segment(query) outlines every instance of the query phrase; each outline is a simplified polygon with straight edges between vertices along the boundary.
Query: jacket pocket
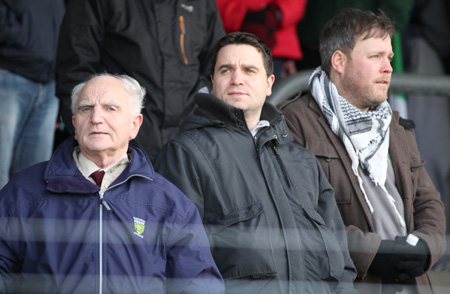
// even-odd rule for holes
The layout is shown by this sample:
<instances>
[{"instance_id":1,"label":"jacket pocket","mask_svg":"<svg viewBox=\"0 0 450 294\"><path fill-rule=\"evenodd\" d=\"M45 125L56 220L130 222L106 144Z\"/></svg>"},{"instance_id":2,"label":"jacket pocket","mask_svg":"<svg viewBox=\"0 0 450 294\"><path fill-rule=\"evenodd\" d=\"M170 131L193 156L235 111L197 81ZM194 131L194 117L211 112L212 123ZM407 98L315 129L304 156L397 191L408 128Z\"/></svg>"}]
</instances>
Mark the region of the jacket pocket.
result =
<instances>
[{"instance_id":1,"label":"jacket pocket","mask_svg":"<svg viewBox=\"0 0 450 294\"><path fill-rule=\"evenodd\" d=\"M415 156L411 156L410 165L410 170L412 186L412 190L413 192L411 196L412 197L412 201L414 201L418 190L420 185L419 181L421 176L421 170L425 168L425 161L421 160L419 155Z\"/></svg>"},{"instance_id":2,"label":"jacket pocket","mask_svg":"<svg viewBox=\"0 0 450 294\"><path fill-rule=\"evenodd\" d=\"M302 207L301 211L297 211L297 215L304 216L306 220L301 217L297 219L301 227L305 228L310 231L306 233L307 238L302 238L302 242L305 248L306 253L304 255L306 265L314 276L311 278L319 278L323 280L328 280L332 278L339 280L343 273L345 264L342 250L338 241L332 232L327 227L323 219L318 212L311 208L306 207ZM308 220L308 224L304 222Z\"/></svg>"},{"instance_id":3,"label":"jacket pocket","mask_svg":"<svg viewBox=\"0 0 450 294\"><path fill-rule=\"evenodd\" d=\"M240 278L265 279L276 276L276 270L273 249L269 238L267 222L264 213L262 203L257 203L241 208L231 210L227 213L221 215L204 221L206 231L210 240L212 254L220 271L224 279L231 278Z\"/></svg>"},{"instance_id":4,"label":"jacket pocket","mask_svg":"<svg viewBox=\"0 0 450 294\"><path fill-rule=\"evenodd\" d=\"M351 204L356 194L353 188L350 180L347 175L347 171L342 160L333 145L327 140L311 140L306 142L306 148L312 152L318 159L325 174L325 175L335 191L335 196L337 204L341 205L344 204Z\"/></svg>"}]
</instances>

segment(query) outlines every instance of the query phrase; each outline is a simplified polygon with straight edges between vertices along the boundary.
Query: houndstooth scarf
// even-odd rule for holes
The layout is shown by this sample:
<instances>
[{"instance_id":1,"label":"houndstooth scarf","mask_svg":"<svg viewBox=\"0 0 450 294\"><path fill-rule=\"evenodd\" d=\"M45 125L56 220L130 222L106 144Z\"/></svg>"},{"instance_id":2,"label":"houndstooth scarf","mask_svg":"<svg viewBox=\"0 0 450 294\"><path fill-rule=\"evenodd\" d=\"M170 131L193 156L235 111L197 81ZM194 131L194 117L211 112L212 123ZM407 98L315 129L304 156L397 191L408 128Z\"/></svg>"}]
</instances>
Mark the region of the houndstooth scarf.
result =
<instances>
[{"instance_id":1,"label":"houndstooth scarf","mask_svg":"<svg viewBox=\"0 0 450 294\"><path fill-rule=\"evenodd\" d=\"M375 184L380 186L389 198L391 198L385 187L388 164L389 128L392 116L392 110L387 102L382 103L374 109L369 111L362 111L352 105L338 93L336 86L330 81L326 73L319 66L312 74L309 81L309 85L310 91L321 109L332 130L342 141L351 159L353 172L357 177L367 203L373 213L373 208L367 196L362 183L362 179L358 172L358 166Z\"/></svg>"}]
</instances>

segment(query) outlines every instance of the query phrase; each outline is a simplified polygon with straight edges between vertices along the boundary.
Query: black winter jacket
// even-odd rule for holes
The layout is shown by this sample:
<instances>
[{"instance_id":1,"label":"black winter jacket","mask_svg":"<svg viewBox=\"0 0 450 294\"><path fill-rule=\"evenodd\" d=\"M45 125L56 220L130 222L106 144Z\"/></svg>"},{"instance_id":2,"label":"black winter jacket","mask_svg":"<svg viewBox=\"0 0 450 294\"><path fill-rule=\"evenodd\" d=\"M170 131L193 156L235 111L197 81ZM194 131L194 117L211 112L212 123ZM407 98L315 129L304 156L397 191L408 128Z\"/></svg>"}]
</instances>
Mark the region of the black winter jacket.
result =
<instances>
[{"instance_id":1,"label":"black winter jacket","mask_svg":"<svg viewBox=\"0 0 450 294\"><path fill-rule=\"evenodd\" d=\"M136 140L152 160L163 144L178 132L182 119L192 112L194 105L193 96L201 88L209 85L211 51L215 44L224 34L222 23L214 1L210 0L131 0L78 0L69 1L67 11L62 24L57 57L57 76L56 95L61 99L63 120L68 127L72 128L70 104L70 95L73 87L95 73L108 72L118 74L126 74L136 79L147 90L143 124Z\"/></svg>"},{"instance_id":2,"label":"black winter jacket","mask_svg":"<svg viewBox=\"0 0 450 294\"><path fill-rule=\"evenodd\" d=\"M54 78L54 67L59 29L64 13L65 7L64 0L0 0L0 69L9 71L31 80L39 82L48 82Z\"/></svg>"},{"instance_id":3,"label":"black winter jacket","mask_svg":"<svg viewBox=\"0 0 450 294\"><path fill-rule=\"evenodd\" d=\"M225 280L227 293L354 293L352 281L357 275L348 252L344 226L334 198L334 193L314 155L299 145L295 144L281 113L269 103L264 106L261 118L270 121L270 127L261 130L254 139L246 125L243 111L228 105L211 95L197 93L196 100L198 106L194 116L190 117L182 127L182 132L161 150L156 161L155 169L178 186L198 207L211 244L213 256Z\"/></svg>"}]
</instances>

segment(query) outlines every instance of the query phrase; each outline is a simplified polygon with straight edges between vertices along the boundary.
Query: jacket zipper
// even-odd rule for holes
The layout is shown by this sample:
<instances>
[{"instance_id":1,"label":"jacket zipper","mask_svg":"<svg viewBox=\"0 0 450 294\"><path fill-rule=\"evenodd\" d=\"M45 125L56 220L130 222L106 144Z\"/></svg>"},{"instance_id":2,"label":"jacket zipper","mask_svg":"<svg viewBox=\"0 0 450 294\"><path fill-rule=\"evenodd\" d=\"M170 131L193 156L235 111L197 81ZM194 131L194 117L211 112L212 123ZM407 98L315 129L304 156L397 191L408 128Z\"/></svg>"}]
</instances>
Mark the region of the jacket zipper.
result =
<instances>
[{"instance_id":1,"label":"jacket zipper","mask_svg":"<svg viewBox=\"0 0 450 294\"><path fill-rule=\"evenodd\" d=\"M273 142L272 145L272 149L273 149L278 162L281 169L284 177L287 183L289 188L291 187L291 183L290 178L287 173L286 168L280 156L277 148L275 144Z\"/></svg>"},{"instance_id":2,"label":"jacket zipper","mask_svg":"<svg viewBox=\"0 0 450 294\"><path fill-rule=\"evenodd\" d=\"M103 242L103 206L108 207L103 203L106 203L103 198L104 192L100 192L99 194L100 198L100 211L99 232L99 293L102 294L103 273L103 250L102 246Z\"/></svg>"},{"instance_id":3,"label":"jacket zipper","mask_svg":"<svg viewBox=\"0 0 450 294\"><path fill-rule=\"evenodd\" d=\"M100 192L99 194L100 198L100 207L99 236L99 293L102 294L103 274L103 222L103 205L107 210L108 212L112 211L110 206L109 205L103 197L104 196L104 192Z\"/></svg>"},{"instance_id":4,"label":"jacket zipper","mask_svg":"<svg viewBox=\"0 0 450 294\"><path fill-rule=\"evenodd\" d=\"M103 205L109 213L110 212L113 211L112 210L110 206L107 202L103 197L105 192L101 192L99 193L100 199L100 211L99 232L99 293L102 294L103 274L103 247L102 249L103 241ZM121 182L115 185L108 188L107 190L109 190L114 187L118 186L124 183L129 180L131 177L130 175L128 178ZM142 177L151 181L153 181L153 179L145 176L137 175L138 176Z\"/></svg>"},{"instance_id":5,"label":"jacket zipper","mask_svg":"<svg viewBox=\"0 0 450 294\"><path fill-rule=\"evenodd\" d=\"M187 65L188 64L188 60L186 55L184 43L184 39L186 32L185 24L183 15L180 15L179 19L180 25L180 45L182 53L184 59L184 63Z\"/></svg>"}]
</instances>

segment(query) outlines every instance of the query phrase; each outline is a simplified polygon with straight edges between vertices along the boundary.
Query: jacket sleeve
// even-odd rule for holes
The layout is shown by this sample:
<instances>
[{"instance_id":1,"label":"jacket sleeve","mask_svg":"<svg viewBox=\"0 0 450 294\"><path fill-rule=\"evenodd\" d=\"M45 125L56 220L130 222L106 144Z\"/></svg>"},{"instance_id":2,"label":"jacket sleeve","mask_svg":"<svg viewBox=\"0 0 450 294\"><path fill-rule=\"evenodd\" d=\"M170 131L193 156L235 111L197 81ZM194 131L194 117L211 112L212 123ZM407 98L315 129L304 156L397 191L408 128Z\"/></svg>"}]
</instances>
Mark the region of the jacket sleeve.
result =
<instances>
[{"instance_id":1,"label":"jacket sleeve","mask_svg":"<svg viewBox=\"0 0 450 294\"><path fill-rule=\"evenodd\" d=\"M69 1L63 21L60 30L56 62L56 94L61 102L61 114L66 127L70 133L73 133L71 105L71 92L74 86L86 80L92 75L100 70L101 49L105 33L105 20L102 13L102 0L80 0L76 1Z\"/></svg>"},{"instance_id":2,"label":"jacket sleeve","mask_svg":"<svg viewBox=\"0 0 450 294\"><path fill-rule=\"evenodd\" d=\"M12 207L4 204L4 199L9 198L14 195L10 191L6 192L8 188L5 186L0 194L0 293L16 293L14 290L14 286L17 282L15 279L15 274L19 273L20 266L15 247L17 243L18 238L13 235L13 229L17 229L18 223L13 223L11 216Z\"/></svg>"},{"instance_id":3,"label":"jacket sleeve","mask_svg":"<svg viewBox=\"0 0 450 294\"><path fill-rule=\"evenodd\" d=\"M430 268L434 265L441 256L445 253L446 247L446 225L444 209L444 205L440 199L441 196L435 187L425 168L424 161L421 161L413 129L406 132L408 145L412 150L412 157L415 158L415 165L413 158L409 171L413 176L413 181L415 195L411 195L413 199L414 221L412 233L424 240L427 244L431 254Z\"/></svg>"},{"instance_id":4,"label":"jacket sleeve","mask_svg":"<svg viewBox=\"0 0 450 294\"><path fill-rule=\"evenodd\" d=\"M200 76L202 86L206 86L211 90L210 74L211 76L211 61L214 47L221 37L222 38L225 34L225 33L221 17L217 8L215 1L206 1L208 16L208 24L207 28L208 30L207 39L201 53L199 57L201 66L200 71L201 75Z\"/></svg>"},{"instance_id":5,"label":"jacket sleeve","mask_svg":"<svg viewBox=\"0 0 450 294\"><path fill-rule=\"evenodd\" d=\"M18 263L15 259L14 254L10 247L10 245L5 239L6 234L4 230L6 221L0 218L0 220L2 223L0 230L0 293L16 293L11 289L14 285L14 273L18 273Z\"/></svg>"},{"instance_id":6,"label":"jacket sleeve","mask_svg":"<svg viewBox=\"0 0 450 294\"><path fill-rule=\"evenodd\" d=\"M197 209L191 203L191 207L178 225L177 223L173 232L169 238L168 263L166 272L169 277L172 277L167 286L167 293L224 293L224 283L220 273L212 257L208 240L200 217Z\"/></svg>"},{"instance_id":7,"label":"jacket sleeve","mask_svg":"<svg viewBox=\"0 0 450 294\"><path fill-rule=\"evenodd\" d=\"M353 282L357 275L355 267L349 253L345 228L344 224L336 203L333 189L329 183L318 161L317 161L317 168L319 172L319 182L320 192L318 204L318 213L321 215L327 226L333 233L340 246L344 260L344 271L342 276L336 289L336 293L357 293L353 286Z\"/></svg>"}]
</instances>

